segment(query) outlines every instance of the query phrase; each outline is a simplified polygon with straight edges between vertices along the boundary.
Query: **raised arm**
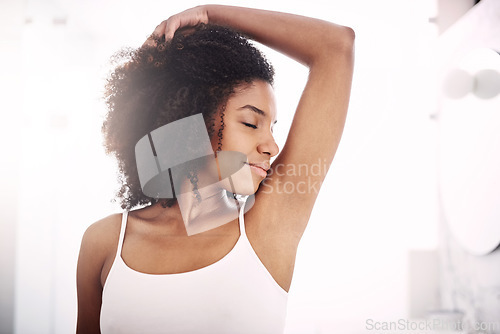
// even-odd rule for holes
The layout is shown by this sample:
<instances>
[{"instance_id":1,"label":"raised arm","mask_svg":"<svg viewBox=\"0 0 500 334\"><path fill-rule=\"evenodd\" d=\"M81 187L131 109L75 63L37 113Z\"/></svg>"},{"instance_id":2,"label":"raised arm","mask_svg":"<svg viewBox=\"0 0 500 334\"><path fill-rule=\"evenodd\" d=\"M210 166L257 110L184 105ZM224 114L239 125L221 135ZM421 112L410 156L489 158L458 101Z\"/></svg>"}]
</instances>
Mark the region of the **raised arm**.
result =
<instances>
[{"instance_id":1,"label":"raised arm","mask_svg":"<svg viewBox=\"0 0 500 334\"><path fill-rule=\"evenodd\" d=\"M309 76L294 117L288 137L282 151L271 166L274 172L256 194L256 205L252 211L254 215L258 211L266 213L266 225L271 228L273 221L279 222L279 231L274 232L293 233L299 240L309 218L321 184L332 161L340 141L347 113L352 78L354 55L353 57L354 31L350 28L312 18L277 12L227 6L208 5L194 8L171 17L159 25L154 32L159 35L165 34L167 39L171 37L177 28L196 24L200 22L227 25L244 33L254 39L291 57L309 68ZM286 183L294 185L294 192L282 191L278 193L279 186ZM321 164L313 171L313 165Z\"/></svg>"}]
</instances>

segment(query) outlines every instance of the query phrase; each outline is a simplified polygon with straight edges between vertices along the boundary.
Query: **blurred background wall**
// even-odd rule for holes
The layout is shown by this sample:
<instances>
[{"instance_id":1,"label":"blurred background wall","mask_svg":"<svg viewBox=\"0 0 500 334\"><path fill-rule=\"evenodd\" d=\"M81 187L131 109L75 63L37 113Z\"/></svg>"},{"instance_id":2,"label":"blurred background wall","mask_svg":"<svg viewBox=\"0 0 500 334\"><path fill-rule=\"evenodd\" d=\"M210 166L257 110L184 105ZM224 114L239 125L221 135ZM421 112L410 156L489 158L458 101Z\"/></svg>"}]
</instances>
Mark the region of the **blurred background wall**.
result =
<instances>
[{"instance_id":1,"label":"blurred background wall","mask_svg":"<svg viewBox=\"0 0 500 334\"><path fill-rule=\"evenodd\" d=\"M439 255L441 308L463 313L463 323L471 332L500 333L500 252L498 248L500 237L500 57L500 1L483 1L468 11L442 33L436 48L436 68L438 88L436 121L439 125L438 173L439 185ZM451 74L458 69L474 77L471 84L467 77L450 79ZM469 83L469 88L459 93ZM455 95L449 90L454 87Z\"/></svg>"},{"instance_id":2,"label":"blurred background wall","mask_svg":"<svg viewBox=\"0 0 500 334\"><path fill-rule=\"evenodd\" d=\"M356 32L356 64L350 109L342 141L300 246L289 301L287 333L369 333L368 323L406 319L425 319L430 311L464 311L467 321L485 320L498 309L498 251L480 257L471 255L455 242L440 209L438 170L440 102L439 70L456 49L454 45L463 39L463 46L475 39L474 31L483 36L493 28L477 18L460 24L476 1L438 0L262 1L224 1L220 3L282 11L317 17L353 27ZM76 319L76 263L82 234L91 223L121 208L111 200L117 187L114 162L103 154L100 127L105 111L101 98L111 54L125 46L139 47L160 21L179 11L200 4L191 0L176 3L155 1L3 0L0 4L1 50L1 92L2 138L0 238L1 282L0 333L69 333L74 331ZM275 67L279 125L274 131L281 148L307 75L305 68L267 48L263 48ZM445 37L458 24L467 25L455 37ZM498 2L483 0L477 6Z\"/></svg>"}]
</instances>

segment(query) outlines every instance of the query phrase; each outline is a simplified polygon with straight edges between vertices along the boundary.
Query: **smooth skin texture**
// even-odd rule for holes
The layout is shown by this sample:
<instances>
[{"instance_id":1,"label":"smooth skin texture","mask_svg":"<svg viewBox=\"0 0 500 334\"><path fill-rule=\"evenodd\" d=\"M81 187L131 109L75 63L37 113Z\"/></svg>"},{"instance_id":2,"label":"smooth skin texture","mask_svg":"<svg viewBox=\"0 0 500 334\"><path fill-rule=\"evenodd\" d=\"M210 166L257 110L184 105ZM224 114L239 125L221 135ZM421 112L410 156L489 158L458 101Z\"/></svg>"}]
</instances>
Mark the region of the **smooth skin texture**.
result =
<instances>
[{"instance_id":1,"label":"smooth skin texture","mask_svg":"<svg viewBox=\"0 0 500 334\"><path fill-rule=\"evenodd\" d=\"M258 81L239 91L229 100L226 112L223 145L224 150L237 150L247 154L249 162L264 163L277 155L271 167L299 165L311 167L322 160L328 167L332 161L340 141L347 113L352 77L354 57L354 32L350 28L311 18L283 13L228 6L208 5L193 8L173 16L159 24L153 33L171 38L178 28L192 26L202 22L226 25L242 32L259 42L279 51L308 67L309 76L296 111L286 142L280 154L272 135L272 128L277 114L271 86ZM202 268L219 260L229 252L239 238L238 220L188 238L177 204L168 210L156 205L130 212L122 255L126 264L138 271L154 274L178 273ZM272 190L287 182L298 185L304 182L321 184L328 168L321 168L320 174L275 173L265 181L265 192L261 187L256 193L254 206L245 215L245 226L249 240L260 259L279 285L288 292L291 283L297 247L306 227L318 193L314 191L277 192ZM83 236L77 271L78 309L77 333L100 333L99 324L102 290L113 261L117 247L122 214L114 214L91 225ZM259 115L246 105L251 105L265 112L266 116ZM263 180L252 172L255 188Z\"/></svg>"},{"instance_id":2,"label":"smooth skin texture","mask_svg":"<svg viewBox=\"0 0 500 334\"><path fill-rule=\"evenodd\" d=\"M248 163L258 165L263 169L270 169L270 159L279 153L279 148L274 139L272 133L274 125L277 122L276 117L276 103L273 88L266 82L258 80L249 84L245 84L238 87L235 91L235 93L228 101L225 108L224 121L225 126L223 131L222 146L222 150L243 152L247 157ZM248 194L255 194L264 178L257 171L253 170L251 174L252 175L253 187ZM213 150L216 151L219 138L215 137L212 141ZM238 184L243 184L247 182L239 182L233 178L238 190ZM221 125L220 124L215 129L216 133Z\"/></svg>"}]
</instances>

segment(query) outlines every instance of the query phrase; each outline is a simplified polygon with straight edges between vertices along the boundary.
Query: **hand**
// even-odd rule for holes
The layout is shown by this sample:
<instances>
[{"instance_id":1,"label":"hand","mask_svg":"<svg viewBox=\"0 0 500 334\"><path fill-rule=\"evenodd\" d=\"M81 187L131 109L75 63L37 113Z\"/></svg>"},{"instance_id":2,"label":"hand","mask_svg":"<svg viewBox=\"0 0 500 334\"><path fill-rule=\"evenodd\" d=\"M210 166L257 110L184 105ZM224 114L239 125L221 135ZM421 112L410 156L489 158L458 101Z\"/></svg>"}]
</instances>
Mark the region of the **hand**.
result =
<instances>
[{"instance_id":1,"label":"hand","mask_svg":"<svg viewBox=\"0 0 500 334\"><path fill-rule=\"evenodd\" d=\"M165 40L167 41L173 38L174 34L179 28L188 27L192 27L197 25L201 23L208 23L208 13L205 7L201 6L198 6L174 15L163 21L156 27L150 38L147 39L144 44L145 45L156 46L152 36L160 37L165 36Z\"/></svg>"}]
</instances>

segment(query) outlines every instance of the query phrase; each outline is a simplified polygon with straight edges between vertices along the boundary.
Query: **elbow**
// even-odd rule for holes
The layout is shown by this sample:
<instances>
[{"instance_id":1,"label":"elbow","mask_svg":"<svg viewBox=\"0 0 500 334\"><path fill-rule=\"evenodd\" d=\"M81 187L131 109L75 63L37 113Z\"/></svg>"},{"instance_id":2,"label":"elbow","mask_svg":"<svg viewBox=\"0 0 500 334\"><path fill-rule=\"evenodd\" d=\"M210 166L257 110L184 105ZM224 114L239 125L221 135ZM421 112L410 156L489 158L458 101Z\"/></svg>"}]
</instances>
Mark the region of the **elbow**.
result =
<instances>
[{"instance_id":1,"label":"elbow","mask_svg":"<svg viewBox=\"0 0 500 334\"><path fill-rule=\"evenodd\" d=\"M324 30L316 36L317 38L312 42L315 47L308 50L307 58L303 59L303 64L308 67L311 68L319 64L324 64L335 63L335 59L351 59L354 55L354 49L355 33L353 29L349 27L332 24L326 26Z\"/></svg>"},{"instance_id":2,"label":"elbow","mask_svg":"<svg viewBox=\"0 0 500 334\"><path fill-rule=\"evenodd\" d=\"M346 26L342 26L336 34L332 34L330 43L329 43L331 51L337 51L335 52L343 51L351 53L354 47L355 35L355 31L351 28Z\"/></svg>"},{"instance_id":3,"label":"elbow","mask_svg":"<svg viewBox=\"0 0 500 334\"><path fill-rule=\"evenodd\" d=\"M355 31L350 27L345 26L345 27L342 28L345 30L345 34L346 34L348 39L353 42L355 38Z\"/></svg>"},{"instance_id":4,"label":"elbow","mask_svg":"<svg viewBox=\"0 0 500 334\"><path fill-rule=\"evenodd\" d=\"M349 27L340 26L336 26L331 32L324 35L322 40L323 46L322 48L318 48L308 64L310 68L315 65L338 64L337 60L344 61L352 61L354 54L354 49L355 33L353 29Z\"/></svg>"},{"instance_id":5,"label":"elbow","mask_svg":"<svg viewBox=\"0 0 500 334\"><path fill-rule=\"evenodd\" d=\"M352 50L354 46L355 34L354 30L351 27L335 25L327 33L323 35L324 48L328 53L335 52L339 52Z\"/></svg>"},{"instance_id":6,"label":"elbow","mask_svg":"<svg viewBox=\"0 0 500 334\"><path fill-rule=\"evenodd\" d=\"M334 55L342 58L349 59L353 57L354 55L355 31L351 28L342 26L337 32L330 37L328 45L326 52L327 54L326 56L330 58Z\"/></svg>"},{"instance_id":7,"label":"elbow","mask_svg":"<svg viewBox=\"0 0 500 334\"><path fill-rule=\"evenodd\" d=\"M348 27L344 27L346 37L347 41L351 44L352 47L354 44L355 36L355 32L352 28Z\"/></svg>"}]
</instances>

